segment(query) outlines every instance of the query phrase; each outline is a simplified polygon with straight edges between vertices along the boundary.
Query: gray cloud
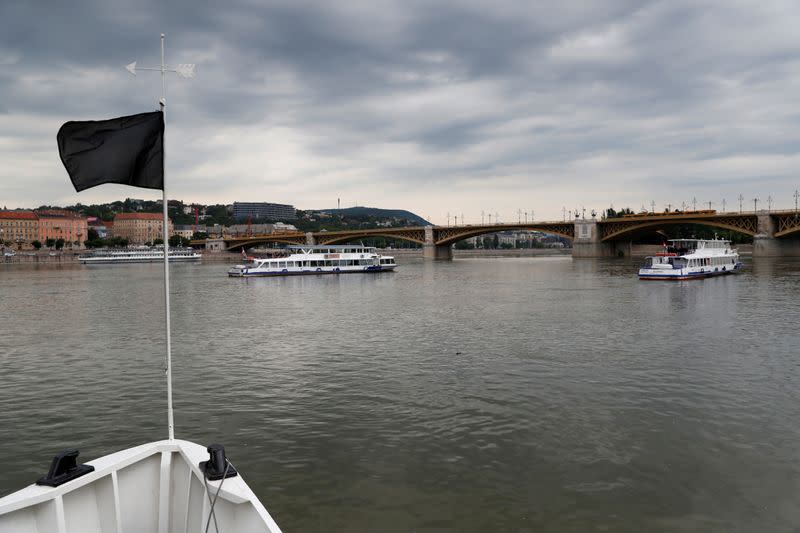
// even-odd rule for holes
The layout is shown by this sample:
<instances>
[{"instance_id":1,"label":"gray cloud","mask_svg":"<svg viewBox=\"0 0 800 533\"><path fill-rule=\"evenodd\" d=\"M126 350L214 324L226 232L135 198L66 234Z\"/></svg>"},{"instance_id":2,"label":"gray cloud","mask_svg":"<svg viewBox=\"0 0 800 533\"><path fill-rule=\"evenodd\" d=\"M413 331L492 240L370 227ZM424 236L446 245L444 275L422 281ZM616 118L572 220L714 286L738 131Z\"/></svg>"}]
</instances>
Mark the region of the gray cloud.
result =
<instances>
[{"instance_id":1,"label":"gray cloud","mask_svg":"<svg viewBox=\"0 0 800 533\"><path fill-rule=\"evenodd\" d=\"M168 62L197 62L199 75L193 81L168 80L168 163L172 195L188 201L221 202L253 198L294 203L301 207L326 207L342 196L344 202L411 209L441 221L447 212L463 212L475 221L483 209L514 218L518 209L533 209L543 217L560 218L561 205L593 207L677 203L693 198L731 204L736 196L771 195L788 208L796 178L800 39L791 23L800 13L796 2L774 1L760 4L723 0L563 2L557 8L514 1L478 1L331 3L318 0L261 2L241 0L218 7L191 2L118 3L96 0L69 4L31 1L5 2L0 11L0 205L19 206L96 201L128 196L146 197L153 194L109 185L77 196L69 186L55 150L54 133L65 120L109 117L154 108L159 88L157 76L130 77L121 67L133 60L148 66L158 62L158 33L167 33Z\"/></svg>"}]
</instances>

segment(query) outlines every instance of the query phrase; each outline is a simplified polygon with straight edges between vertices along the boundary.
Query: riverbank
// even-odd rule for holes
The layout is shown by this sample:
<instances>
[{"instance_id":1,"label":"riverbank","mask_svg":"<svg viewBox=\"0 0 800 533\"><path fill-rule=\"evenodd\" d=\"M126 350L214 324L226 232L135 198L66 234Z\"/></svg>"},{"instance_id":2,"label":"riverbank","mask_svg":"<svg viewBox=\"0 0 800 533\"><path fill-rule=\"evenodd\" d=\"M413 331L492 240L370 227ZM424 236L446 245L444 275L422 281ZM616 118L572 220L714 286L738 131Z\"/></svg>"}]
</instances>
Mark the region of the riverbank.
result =
<instances>
[{"instance_id":1,"label":"riverbank","mask_svg":"<svg viewBox=\"0 0 800 533\"><path fill-rule=\"evenodd\" d=\"M571 256L572 248L533 248L531 249L454 249L454 258L503 257L540 257ZM51 253L52 252L19 252L13 257L0 257L0 264L27 264L31 265L46 264L78 264L80 255L85 251L66 251ZM203 252L202 262L232 264L241 263L243 259L239 253L225 252ZM379 249L379 253L400 258L405 257L422 257L422 248L402 248L400 249ZM652 255L663 249L658 245L632 245L631 250L631 257L642 257ZM752 255L753 246L749 244L740 244L736 248L741 255Z\"/></svg>"}]
</instances>

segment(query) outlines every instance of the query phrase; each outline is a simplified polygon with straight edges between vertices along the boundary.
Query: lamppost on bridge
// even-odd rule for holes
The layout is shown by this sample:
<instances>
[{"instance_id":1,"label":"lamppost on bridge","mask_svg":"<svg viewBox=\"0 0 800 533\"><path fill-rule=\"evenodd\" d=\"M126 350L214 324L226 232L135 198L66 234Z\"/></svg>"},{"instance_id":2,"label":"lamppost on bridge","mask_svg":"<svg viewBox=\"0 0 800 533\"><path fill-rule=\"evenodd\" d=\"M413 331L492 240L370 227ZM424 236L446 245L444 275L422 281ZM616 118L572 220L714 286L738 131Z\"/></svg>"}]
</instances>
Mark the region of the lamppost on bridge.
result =
<instances>
[{"instance_id":1,"label":"lamppost on bridge","mask_svg":"<svg viewBox=\"0 0 800 533\"><path fill-rule=\"evenodd\" d=\"M759 200L757 197L753 199L754 203L754 211L758 212L757 211L757 205Z\"/></svg>"},{"instance_id":2,"label":"lamppost on bridge","mask_svg":"<svg viewBox=\"0 0 800 533\"><path fill-rule=\"evenodd\" d=\"M522 213L520 209L518 209L518 224L521 224L522 220Z\"/></svg>"},{"instance_id":3,"label":"lamppost on bridge","mask_svg":"<svg viewBox=\"0 0 800 533\"><path fill-rule=\"evenodd\" d=\"M499 213L497 212L495 212L495 224L499 224L500 222Z\"/></svg>"},{"instance_id":4,"label":"lamppost on bridge","mask_svg":"<svg viewBox=\"0 0 800 533\"><path fill-rule=\"evenodd\" d=\"M565 206L562 206L562 216L564 223L566 220L566 214L567 210L566 210ZM796 194L797 196L797 191ZM532 217L533 219L533 214Z\"/></svg>"},{"instance_id":5,"label":"lamppost on bridge","mask_svg":"<svg viewBox=\"0 0 800 533\"><path fill-rule=\"evenodd\" d=\"M744 198L742 194L740 192L740 194L738 197L740 209L740 214L742 213L743 209L743 204Z\"/></svg>"},{"instance_id":6,"label":"lamppost on bridge","mask_svg":"<svg viewBox=\"0 0 800 533\"><path fill-rule=\"evenodd\" d=\"M582 207L582 219L585 220L585 216L586 208L584 207Z\"/></svg>"},{"instance_id":7,"label":"lamppost on bridge","mask_svg":"<svg viewBox=\"0 0 800 533\"><path fill-rule=\"evenodd\" d=\"M651 213L655 214L655 201L653 200L651 200Z\"/></svg>"},{"instance_id":8,"label":"lamppost on bridge","mask_svg":"<svg viewBox=\"0 0 800 533\"><path fill-rule=\"evenodd\" d=\"M685 212L686 210L686 203L684 202L682 202L682 212Z\"/></svg>"},{"instance_id":9,"label":"lamppost on bridge","mask_svg":"<svg viewBox=\"0 0 800 533\"><path fill-rule=\"evenodd\" d=\"M697 211L696 206L697 201L696 197L693 197L692 202L693 207L693 211Z\"/></svg>"},{"instance_id":10,"label":"lamppost on bridge","mask_svg":"<svg viewBox=\"0 0 800 533\"><path fill-rule=\"evenodd\" d=\"M534 213L533 208L530 212L531 222L535 221L534 220Z\"/></svg>"},{"instance_id":11,"label":"lamppost on bridge","mask_svg":"<svg viewBox=\"0 0 800 533\"><path fill-rule=\"evenodd\" d=\"M460 223L463 225L465 225L465 221L463 212L462 212L460 217L462 222Z\"/></svg>"},{"instance_id":12,"label":"lamppost on bridge","mask_svg":"<svg viewBox=\"0 0 800 533\"><path fill-rule=\"evenodd\" d=\"M797 218L798 212L798 200L800 197L800 191L796 190L794 193L795 205L795 215Z\"/></svg>"},{"instance_id":13,"label":"lamppost on bridge","mask_svg":"<svg viewBox=\"0 0 800 533\"><path fill-rule=\"evenodd\" d=\"M723 213L726 212L726 200L724 197L722 200L722 211Z\"/></svg>"},{"instance_id":14,"label":"lamppost on bridge","mask_svg":"<svg viewBox=\"0 0 800 533\"><path fill-rule=\"evenodd\" d=\"M769 195L767 200L768 204L768 212L771 212L772 202L773 202L773 198Z\"/></svg>"},{"instance_id":15,"label":"lamppost on bridge","mask_svg":"<svg viewBox=\"0 0 800 533\"><path fill-rule=\"evenodd\" d=\"M528 221L528 212L526 211L524 212L525 218L525 222L527 225Z\"/></svg>"},{"instance_id":16,"label":"lamppost on bridge","mask_svg":"<svg viewBox=\"0 0 800 533\"><path fill-rule=\"evenodd\" d=\"M451 213L447 212L447 225L449 228L450 224L450 214Z\"/></svg>"},{"instance_id":17,"label":"lamppost on bridge","mask_svg":"<svg viewBox=\"0 0 800 533\"><path fill-rule=\"evenodd\" d=\"M488 213L488 224L491 225L492 221L491 223L492 214L490 213Z\"/></svg>"},{"instance_id":18,"label":"lamppost on bridge","mask_svg":"<svg viewBox=\"0 0 800 533\"><path fill-rule=\"evenodd\" d=\"M712 210L712 206L713 202L711 201L706 202L708 203L708 209L709 211Z\"/></svg>"}]
</instances>

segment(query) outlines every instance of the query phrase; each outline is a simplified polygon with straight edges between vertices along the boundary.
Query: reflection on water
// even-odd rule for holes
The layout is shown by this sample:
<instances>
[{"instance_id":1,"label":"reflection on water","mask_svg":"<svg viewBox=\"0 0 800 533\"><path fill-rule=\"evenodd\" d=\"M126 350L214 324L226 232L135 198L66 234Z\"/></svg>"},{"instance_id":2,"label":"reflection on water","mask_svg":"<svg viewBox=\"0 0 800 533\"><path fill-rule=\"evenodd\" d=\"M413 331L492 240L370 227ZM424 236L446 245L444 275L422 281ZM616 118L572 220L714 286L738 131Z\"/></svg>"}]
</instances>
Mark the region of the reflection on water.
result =
<instances>
[{"instance_id":1,"label":"reflection on water","mask_svg":"<svg viewBox=\"0 0 800 533\"><path fill-rule=\"evenodd\" d=\"M687 282L638 282L632 260L579 260L560 258L467 259L435 264L407 258L394 274L229 280L220 265L174 265L173 280L176 431L180 439L224 442L234 463L285 531L645 531L778 531L800 526L796 496L800 491L800 419L797 318L800 314L800 262L754 259L742 275ZM114 267L0 268L0 366L4 385L0 394L0 438L11 456L0 481L0 494L16 490L44 473L55 450L78 445L87 459L166 435L161 276L160 265L127 265Z\"/></svg>"}]
</instances>

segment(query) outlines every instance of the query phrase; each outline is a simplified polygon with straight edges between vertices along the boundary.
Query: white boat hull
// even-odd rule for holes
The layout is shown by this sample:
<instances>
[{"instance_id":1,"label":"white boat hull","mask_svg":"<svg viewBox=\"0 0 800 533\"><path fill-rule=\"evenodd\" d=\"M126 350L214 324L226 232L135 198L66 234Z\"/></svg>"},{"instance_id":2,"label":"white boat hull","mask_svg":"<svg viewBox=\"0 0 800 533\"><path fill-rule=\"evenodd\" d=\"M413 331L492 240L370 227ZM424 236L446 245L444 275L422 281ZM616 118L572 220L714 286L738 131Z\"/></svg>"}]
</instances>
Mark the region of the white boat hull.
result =
<instances>
[{"instance_id":1,"label":"white boat hull","mask_svg":"<svg viewBox=\"0 0 800 533\"><path fill-rule=\"evenodd\" d=\"M241 265L231 268L228 272L229 277L263 277L282 276L305 275L339 274L356 273L371 273L392 271L396 268L396 264L390 265L351 266L335 267L321 267L311 268L299 267L287 268L279 270L267 270L251 268Z\"/></svg>"},{"instance_id":2,"label":"white boat hull","mask_svg":"<svg viewBox=\"0 0 800 533\"><path fill-rule=\"evenodd\" d=\"M644 268L640 269L638 275L641 280L683 280L700 279L737 273L742 269L742 263L735 263L732 268L727 268L726 266L718 267L690 268L672 269L650 269Z\"/></svg>"},{"instance_id":3,"label":"white boat hull","mask_svg":"<svg viewBox=\"0 0 800 533\"><path fill-rule=\"evenodd\" d=\"M220 481L209 481L207 493L199 463L208 459L206 448L191 442L179 440L165 440L146 444L125 450L88 462L96 470L57 487L31 485L0 500L0 530L4 533L62 533L203 532L209 517L210 501L222 483L213 513L221 533L251 532L279 533L280 529L240 475ZM213 517L209 531L216 531Z\"/></svg>"}]
</instances>

